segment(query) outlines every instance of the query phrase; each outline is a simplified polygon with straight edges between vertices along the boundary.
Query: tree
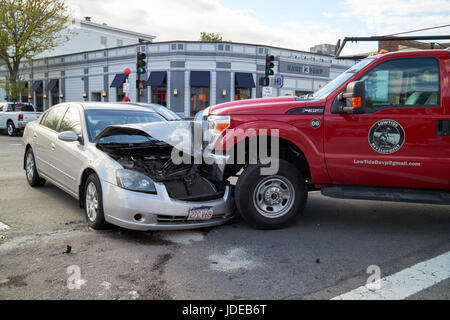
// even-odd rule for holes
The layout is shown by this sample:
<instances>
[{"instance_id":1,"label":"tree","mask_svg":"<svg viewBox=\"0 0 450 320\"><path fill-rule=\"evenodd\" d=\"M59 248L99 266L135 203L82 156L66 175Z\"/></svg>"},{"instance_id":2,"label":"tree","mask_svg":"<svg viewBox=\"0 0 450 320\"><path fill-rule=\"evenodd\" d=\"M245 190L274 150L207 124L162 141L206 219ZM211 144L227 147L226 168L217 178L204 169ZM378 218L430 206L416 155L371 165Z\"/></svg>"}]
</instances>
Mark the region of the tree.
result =
<instances>
[{"instance_id":1,"label":"tree","mask_svg":"<svg viewBox=\"0 0 450 320\"><path fill-rule=\"evenodd\" d=\"M17 101L24 88L20 73L20 68L23 68L26 63L30 63L35 56L48 50L54 48L67 41L72 33L67 29L71 23L64 0L1 0L0 9L0 66L6 66L7 71L6 80L1 85L13 101Z\"/></svg>"},{"instance_id":2,"label":"tree","mask_svg":"<svg viewBox=\"0 0 450 320\"><path fill-rule=\"evenodd\" d=\"M214 42L218 42L223 41L222 37L219 33L215 34L216 33L211 33L201 32L200 35L201 36L200 39L202 41Z\"/></svg>"}]
</instances>

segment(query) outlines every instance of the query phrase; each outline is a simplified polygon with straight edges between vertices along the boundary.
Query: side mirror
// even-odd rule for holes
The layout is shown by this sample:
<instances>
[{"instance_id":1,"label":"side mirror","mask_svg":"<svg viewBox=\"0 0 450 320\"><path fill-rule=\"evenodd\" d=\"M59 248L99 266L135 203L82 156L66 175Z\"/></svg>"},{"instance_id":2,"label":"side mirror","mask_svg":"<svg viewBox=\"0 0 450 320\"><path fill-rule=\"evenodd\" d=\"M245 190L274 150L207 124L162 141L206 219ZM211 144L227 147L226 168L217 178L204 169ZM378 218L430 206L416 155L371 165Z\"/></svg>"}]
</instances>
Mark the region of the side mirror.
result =
<instances>
[{"instance_id":1,"label":"side mirror","mask_svg":"<svg viewBox=\"0 0 450 320\"><path fill-rule=\"evenodd\" d=\"M81 143L81 137L76 134L75 132L71 131L64 131L58 135L58 139L64 141L69 142L80 141Z\"/></svg>"},{"instance_id":2,"label":"side mirror","mask_svg":"<svg viewBox=\"0 0 450 320\"><path fill-rule=\"evenodd\" d=\"M351 82L347 85L346 92L341 94L341 99L346 99L346 105L342 109L343 113L354 114L359 114L365 112L366 99L365 98L365 85L363 81L355 81Z\"/></svg>"}]
</instances>

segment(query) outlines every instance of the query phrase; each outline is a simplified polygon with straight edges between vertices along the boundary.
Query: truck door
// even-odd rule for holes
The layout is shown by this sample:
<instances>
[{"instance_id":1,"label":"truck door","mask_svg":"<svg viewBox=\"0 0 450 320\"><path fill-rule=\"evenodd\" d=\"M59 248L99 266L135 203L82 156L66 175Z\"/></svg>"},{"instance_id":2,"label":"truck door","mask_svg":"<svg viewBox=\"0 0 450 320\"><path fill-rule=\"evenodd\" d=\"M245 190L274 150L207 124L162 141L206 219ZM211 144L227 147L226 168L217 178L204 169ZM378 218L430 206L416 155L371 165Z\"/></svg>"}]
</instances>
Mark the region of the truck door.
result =
<instances>
[{"instance_id":1,"label":"truck door","mask_svg":"<svg viewBox=\"0 0 450 320\"><path fill-rule=\"evenodd\" d=\"M415 188L450 189L450 138L439 136L437 128L440 121L450 118L442 101L447 101L447 91L443 89L443 79L447 80L445 65L449 55L441 60L432 57L404 58L388 60L378 64L359 79L364 81L366 90L366 112L362 114L345 114L336 112L336 108L331 108L332 103L336 104L335 96L330 99L325 120L325 150L327 169L334 184Z\"/></svg>"}]
</instances>

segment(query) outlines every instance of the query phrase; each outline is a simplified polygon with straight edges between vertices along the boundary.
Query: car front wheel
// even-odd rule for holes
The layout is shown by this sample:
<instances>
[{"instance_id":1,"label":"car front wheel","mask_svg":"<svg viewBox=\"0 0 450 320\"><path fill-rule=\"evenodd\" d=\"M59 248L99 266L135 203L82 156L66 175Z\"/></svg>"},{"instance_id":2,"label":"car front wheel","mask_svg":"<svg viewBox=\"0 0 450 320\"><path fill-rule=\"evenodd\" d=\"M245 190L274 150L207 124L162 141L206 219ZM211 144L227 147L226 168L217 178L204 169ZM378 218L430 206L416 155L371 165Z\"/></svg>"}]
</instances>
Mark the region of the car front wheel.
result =
<instances>
[{"instance_id":1,"label":"car front wheel","mask_svg":"<svg viewBox=\"0 0 450 320\"><path fill-rule=\"evenodd\" d=\"M104 217L101 184L99 179L97 175L93 173L87 178L84 189L84 207L87 219L88 225L94 229L98 230L107 228L107 224Z\"/></svg>"},{"instance_id":2,"label":"car front wheel","mask_svg":"<svg viewBox=\"0 0 450 320\"><path fill-rule=\"evenodd\" d=\"M259 229L277 229L285 227L294 221L303 212L307 199L307 189L306 182L300 171L292 164L283 160L279 160L279 168L277 173L273 175L261 175L262 164L249 165L240 176L236 186L235 193L236 205L241 215L246 222L253 227Z\"/></svg>"}]
</instances>

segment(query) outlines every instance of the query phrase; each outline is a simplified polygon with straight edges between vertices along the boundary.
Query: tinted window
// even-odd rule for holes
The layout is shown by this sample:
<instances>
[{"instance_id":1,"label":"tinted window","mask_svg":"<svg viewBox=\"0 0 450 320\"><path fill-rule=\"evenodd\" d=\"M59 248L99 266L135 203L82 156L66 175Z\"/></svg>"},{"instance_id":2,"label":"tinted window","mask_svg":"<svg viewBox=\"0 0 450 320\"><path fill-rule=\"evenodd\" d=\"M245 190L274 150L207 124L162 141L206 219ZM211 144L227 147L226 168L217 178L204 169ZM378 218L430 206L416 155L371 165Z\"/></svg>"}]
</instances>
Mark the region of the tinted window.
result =
<instances>
[{"instance_id":1,"label":"tinted window","mask_svg":"<svg viewBox=\"0 0 450 320\"><path fill-rule=\"evenodd\" d=\"M43 120L43 125L51 129L56 131L59 122L63 115L66 110L66 107L59 107L49 111L44 121Z\"/></svg>"},{"instance_id":2,"label":"tinted window","mask_svg":"<svg viewBox=\"0 0 450 320\"><path fill-rule=\"evenodd\" d=\"M67 111L60 125L59 132L70 131L74 131L77 135L81 135L81 122L79 113L77 109L73 107L70 107Z\"/></svg>"},{"instance_id":3,"label":"tinted window","mask_svg":"<svg viewBox=\"0 0 450 320\"><path fill-rule=\"evenodd\" d=\"M139 111L115 110L86 110L85 113L86 120L86 124L88 131L89 138L91 141L94 140L97 135L107 127L113 125L118 125L138 123L152 122L165 121L163 117L153 112Z\"/></svg>"},{"instance_id":4,"label":"tinted window","mask_svg":"<svg viewBox=\"0 0 450 320\"><path fill-rule=\"evenodd\" d=\"M11 103L13 104L8 104L8 110L6 111L13 112L21 112L19 111L28 112L34 112L34 110L33 106L29 104L19 103Z\"/></svg>"},{"instance_id":5,"label":"tinted window","mask_svg":"<svg viewBox=\"0 0 450 320\"><path fill-rule=\"evenodd\" d=\"M391 106L421 106L425 107L438 106L440 102L439 77L439 69L438 60L431 58L412 58L410 59L400 59L384 62L377 66L360 79L365 82L367 106L367 110L376 110L382 107Z\"/></svg>"}]
</instances>

